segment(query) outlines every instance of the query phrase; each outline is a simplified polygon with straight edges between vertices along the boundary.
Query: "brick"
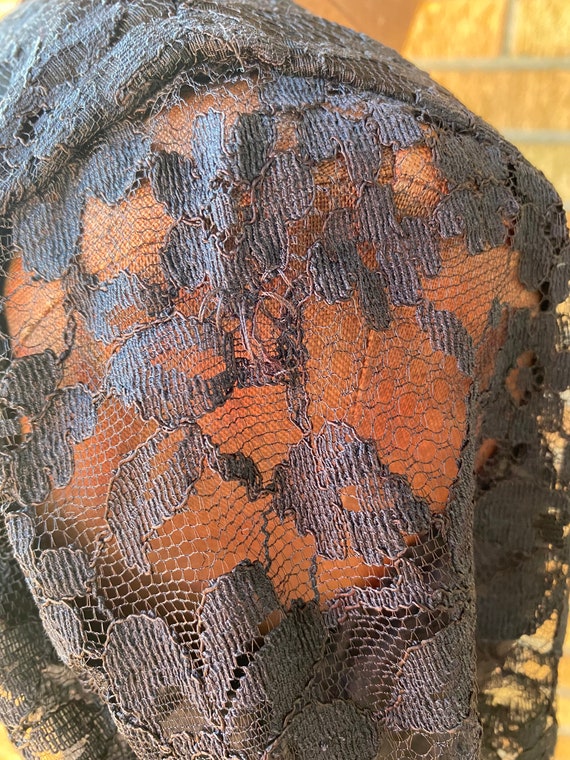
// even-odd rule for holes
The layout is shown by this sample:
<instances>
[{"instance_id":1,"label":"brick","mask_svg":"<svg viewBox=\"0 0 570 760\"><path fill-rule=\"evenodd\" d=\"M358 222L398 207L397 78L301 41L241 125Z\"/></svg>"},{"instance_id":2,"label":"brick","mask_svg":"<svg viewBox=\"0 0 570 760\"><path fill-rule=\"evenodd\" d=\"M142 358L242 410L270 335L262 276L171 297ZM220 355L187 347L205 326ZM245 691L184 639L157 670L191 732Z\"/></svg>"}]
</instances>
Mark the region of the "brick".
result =
<instances>
[{"instance_id":1,"label":"brick","mask_svg":"<svg viewBox=\"0 0 570 760\"><path fill-rule=\"evenodd\" d=\"M557 698L557 718L559 726L570 726L570 696L568 696L565 690L560 689Z\"/></svg>"},{"instance_id":2,"label":"brick","mask_svg":"<svg viewBox=\"0 0 570 760\"><path fill-rule=\"evenodd\" d=\"M518 55L549 57L570 56L570 16L568 0L518 0L515 11L514 20L513 48L512 52Z\"/></svg>"},{"instance_id":3,"label":"brick","mask_svg":"<svg viewBox=\"0 0 570 760\"><path fill-rule=\"evenodd\" d=\"M21 756L14 748L8 738L6 730L4 726L0 723L0 757L4 760L21 760ZM0 10L1 12L1 5Z\"/></svg>"},{"instance_id":4,"label":"brick","mask_svg":"<svg viewBox=\"0 0 570 760\"><path fill-rule=\"evenodd\" d=\"M516 141L515 143L527 159L534 165L541 170L558 191L566 207L570 209L570 143L545 143Z\"/></svg>"},{"instance_id":5,"label":"brick","mask_svg":"<svg viewBox=\"0 0 570 760\"><path fill-rule=\"evenodd\" d=\"M501 51L507 4L507 0L442 0L424 0L419 7L403 51L405 56L414 59L451 59L479 57L487 58L497 56Z\"/></svg>"},{"instance_id":6,"label":"brick","mask_svg":"<svg viewBox=\"0 0 570 760\"><path fill-rule=\"evenodd\" d=\"M570 98L562 99L562 94L570 92L570 70L508 70L492 71L477 69L465 71L445 71L440 69L431 71L433 78L451 91L473 111L497 128L564 130L570 129Z\"/></svg>"},{"instance_id":7,"label":"brick","mask_svg":"<svg viewBox=\"0 0 570 760\"><path fill-rule=\"evenodd\" d=\"M558 676L558 688L570 689L570 656L565 656L559 661Z\"/></svg>"},{"instance_id":8,"label":"brick","mask_svg":"<svg viewBox=\"0 0 570 760\"><path fill-rule=\"evenodd\" d=\"M570 736L565 736L559 735L555 753L553 760L568 760L570 757ZM560 734L560 728L559 731Z\"/></svg>"}]
</instances>

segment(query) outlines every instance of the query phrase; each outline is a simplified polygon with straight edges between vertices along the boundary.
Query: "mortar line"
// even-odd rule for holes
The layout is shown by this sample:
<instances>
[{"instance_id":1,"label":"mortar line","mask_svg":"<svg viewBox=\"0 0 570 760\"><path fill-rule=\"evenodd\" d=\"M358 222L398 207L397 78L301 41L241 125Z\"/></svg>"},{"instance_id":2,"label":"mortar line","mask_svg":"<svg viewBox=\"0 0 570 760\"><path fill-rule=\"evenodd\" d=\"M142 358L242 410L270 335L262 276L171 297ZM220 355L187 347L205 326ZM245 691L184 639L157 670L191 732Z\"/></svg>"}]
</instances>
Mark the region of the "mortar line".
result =
<instances>
[{"instance_id":1,"label":"mortar line","mask_svg":"<svg viewBox=\"0 0 570 760\"><path fill-rule=\"evenodd\" d=\"M463 58L449 59L413 58L413 63L420 68L429 70L450 71L469 71L474 70L494 72L513 71L525 71L570 70L570 56L558 57L534 57L530 56L518 57L501 56L493 58Z\"/></svg>"},{"instance_id":2,"label":"mortar line","mask_svg":"<svg viewBox=\"0 0 570 760\"><path fill-rule=\"evenodd\" d=\"M517 0L509 0L506 9L506 14L503 32L502 49L502 56L506 57L510 57L513 55L515 31L516 20Z\"/></svg>"},{"instance_id":3,"label":"mortar line","mask_svg":"<svg viewBox=\"0 0 570 760\"><path fill-rule=\"evenodd\" d=\"M566 144L570 143L570 130L557 130L526 128L501 128L502 135L512 142L529 142L543 144Z\"/></svg>"}]
</instances>

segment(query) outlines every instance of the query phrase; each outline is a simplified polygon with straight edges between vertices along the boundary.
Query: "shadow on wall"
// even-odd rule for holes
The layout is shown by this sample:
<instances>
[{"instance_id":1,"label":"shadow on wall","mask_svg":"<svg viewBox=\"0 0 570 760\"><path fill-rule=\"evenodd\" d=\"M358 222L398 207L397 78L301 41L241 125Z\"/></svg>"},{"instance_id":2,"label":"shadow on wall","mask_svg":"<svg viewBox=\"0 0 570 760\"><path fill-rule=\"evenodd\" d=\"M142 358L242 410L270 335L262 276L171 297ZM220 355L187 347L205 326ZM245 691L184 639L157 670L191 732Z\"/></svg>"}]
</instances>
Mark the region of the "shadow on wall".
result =
<instances>
[{"instance_id":1,"label":"shadow on wall","mask_svg":"<svg viewBox=\"0 0 570 760\"><path fill-rule=\"evenodd\" d=\"M422 4L422 0L296 0L297 4L305 8L316 15L322 16L330 20L366 34L401 52L403 51L417 8Z\"/></svg>"}]
</instances>

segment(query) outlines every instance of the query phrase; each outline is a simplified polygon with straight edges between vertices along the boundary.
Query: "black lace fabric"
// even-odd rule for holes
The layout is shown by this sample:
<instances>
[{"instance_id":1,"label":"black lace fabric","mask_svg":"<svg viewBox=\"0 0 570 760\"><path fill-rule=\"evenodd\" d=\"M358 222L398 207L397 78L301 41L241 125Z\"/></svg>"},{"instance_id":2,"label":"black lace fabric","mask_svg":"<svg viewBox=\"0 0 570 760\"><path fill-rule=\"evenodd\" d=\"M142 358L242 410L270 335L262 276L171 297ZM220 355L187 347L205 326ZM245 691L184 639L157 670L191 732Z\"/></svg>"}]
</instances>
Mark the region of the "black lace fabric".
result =
<instances>
[{"instance_id":1,"label":"black lace fabric","mask_svg":"<svg viewBox=\"0 0 570 760\"><path fill-rule=\"evenodd\" d=\"M570 422L563 403L570 370L568 308L570 249L561 201L549 183L507 142L422 73L383 45L311 16L285 0L29 0L0 26L0 203L5 357L0 378L0 485L3 508L0 532L0 717L26 758L249 760L545 760L557 739L553 701L565 622Z\"/></svg>"}]
</instances>

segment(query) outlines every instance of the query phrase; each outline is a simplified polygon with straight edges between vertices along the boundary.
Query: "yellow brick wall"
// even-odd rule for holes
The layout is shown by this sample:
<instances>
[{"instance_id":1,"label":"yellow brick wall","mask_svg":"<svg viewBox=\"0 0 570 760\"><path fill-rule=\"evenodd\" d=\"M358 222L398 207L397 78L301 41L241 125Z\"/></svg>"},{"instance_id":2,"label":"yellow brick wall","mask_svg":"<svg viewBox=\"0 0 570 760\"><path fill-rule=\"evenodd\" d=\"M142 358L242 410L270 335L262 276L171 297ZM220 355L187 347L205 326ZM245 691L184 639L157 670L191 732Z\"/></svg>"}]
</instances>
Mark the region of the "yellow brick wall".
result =
<instances>
[{"instance_id":1,"label":"yellow brick wall","mask_svg":"<svg viewBox=\"0 0 570 760\"><path fill-rule=\"evenodd\" d=\"M422 0L402 50L403 54L431 73L433 77L451 91L470 108L498 129L520 149L522 153L552 181L560 194L570 218L570 0ZM570 760L570 632L567 637L559 672L558 707L559 735L555 760Z\"/></svg>"},{"instance_id":2,"label":"yellow brick wall","mask_svg":"<svg viewBox=\"0 0 570 760\"><path fill-rule=\"evenodd\" d=\"M431 73L434 78L452 92L470 108L498 129L524 153L556 185L568 212L570 205L570 0L423 0L419 5L402 50L403 54Z\"/></svg>"},{"instance_id":3,"label":"yellow brick wall","mask_svg":"<svg viewBox=\"0 0 570 760\"><path fill-rule=\"evenodd\" d=\"M468 2L453 0L445 0L438 2L422 2L417 10L402 51L405 56L414 60L421 59L439 61L470 60L474 58L491 58L500 55L503 43L503 33L508 0L479 0Z\"/></svg>"},{"instance_id":4,"label":"yellow brick wall","mask_svg":"<svg viewBox=\"0 0 570 760\"><path fill-rule=\"evenodd\" d=\"M472 109L504 133L554 183L564 200L566 209L570 211L570 0L298 0L299 4L334 21L367 33L394 47L428 71ZM556 760L570 760L570 639L569 635L560 671L559 709L560 735ZM0 731L0 760L13 760L19 756L12 753ZM0 15L14 8L18 0L0 0Z\"/></svg>"},{"instance_id":5,"label":"yellow brick wall","mask_svg":"<svg viewBox=\"0 0 570 760\"><path fill-rule=\"evenodd\" d=\"M21 760L21 756L13 747L8 738L4 728L0 723L0 760Z\"/></svg>"},{"instance_id":6,"label":"yellow brick wall","mask_svg":"<svg viewBox=\"0 0 570 760\"><path fill-rule=\"evenodd\" d=\"M557 706L559 723L558 736L557 753L554 760L570 760L570 629L568 629L564 648L563 658L560 663L559 669L558 700Z\"/></svg>"},{"instance_id":7,"label":"yellow brick wall","mask_svg":"<svg viewBox=\"0 0 570 760\"><path fill-rule=\"evenodd\" d=\"M569 16L570 8L566 0L518 0L513 10L513 28L511 52L518 56L534 56L552 58L562 58L570 56L570 25Z\"/></svg>"}]
</instances>

